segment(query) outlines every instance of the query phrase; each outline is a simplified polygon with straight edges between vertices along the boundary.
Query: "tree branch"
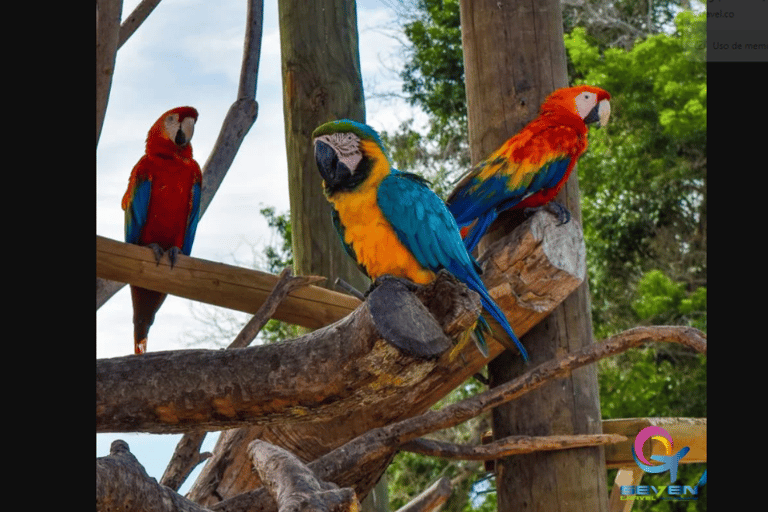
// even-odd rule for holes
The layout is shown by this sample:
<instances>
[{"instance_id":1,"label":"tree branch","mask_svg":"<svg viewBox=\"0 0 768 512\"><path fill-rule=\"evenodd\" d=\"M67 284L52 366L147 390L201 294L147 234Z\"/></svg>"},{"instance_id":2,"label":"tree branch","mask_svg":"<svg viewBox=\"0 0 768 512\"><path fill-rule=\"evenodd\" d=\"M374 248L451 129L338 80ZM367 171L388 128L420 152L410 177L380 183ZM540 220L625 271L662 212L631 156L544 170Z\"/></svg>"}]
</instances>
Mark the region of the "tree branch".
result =
<instances>
[{"instance_id":1,"label":"tree branch","mask_svg":"<svg viewBox=\"0 0 768 512\"><path fill-rule=\"evenodd\" d=\"M148 475L143 467L130 452L127 443L121 440L116 440L111 444L110 455L96 459L96 511L143 512L205 512L209 510L181 496L173 490L158 483Z\"/></svg>"},{"instance_id":2,"label":"tree branch","mask_svg":"<svg viewBox=\"0 0 768 512\"><path fill-rule=\"evenodd\" d=\"M117 45L118 50L126 42L146 19L160 2L162 0L142 0L140 3L129 16L125 19L120 27L119 33L119 37Z\"/></svg>"},{"instance_id":3,"label":"tree branch","mask_svg":"<svg viewBox=\"0 0 768 512\"><path fill-rule=\"evenodd\" d=\"M688 327L653 326L630 329L605 340L585 347L573 353L541 364L515 379L493 389L437 410L431 410L421 415L370 430L307 465L320 479L334 482L341 487L352 486L360 497L365 493L353 484L366 472L379 469L403 444L426 434L460 424L503 403L516 399L550 381L567 375L576 369L649 342L665 342L681 344L701 353L706 353L706 336L699 330ZM269 512L275 510L263 501L264 489L249 491L210 507L214 510L231 512L248 510L252 511Z\"/></svg>"},{"instance_id":4,"label":"tree branch","mask_svg":"<svg viewBox=\"0 0 768 512\"><path fill-rule=\"evenodd\" d=\"M334 484L318 480L314 473L294 455L283 449L260 440L254 440L248 448L254 467L268 491L276 503L280 512L358 512L360 505L354 492L351 488L340 489Z\"/></svg>"},{"instance_id":5,"label":"tree branch","mask_svg":"<svg viewBox=\"0 0 768 512\"><path fill-rule=\"evenodd\" d=\"M440 509L448 499L452 491L452 483L450 479L446 477L441 477L421 493L405 505L397 510L397 512L433 512Z\"/></svg>"},{"instance_id":6,"label":"tree branch","mask_svg":"<svg viewBox=\"0 0 768 512\"><path fill-rule=\"evenodd\" d=\"M184 434L177 444L173 454L160 480L160 484L177 491L197 465L211 457L211 452L200 453L200 448L207 433L204 431L196 431Z\"/></svg>"},{"instance_id":7,"label":"tree branch","mask_svg":"<svg viewBox=\"0 0 768 512\"><path fill-rule=\"evenodd\" d=\"M529 453L537 451L548 451L568 449L591 446L598 446L623 442L627 440L626 436L615 434L607 435L566 435L544 436L510 436L481 446L467 445L462 445L421 438L412 440L400 446L400 450L444 458L464 460L493 460L508 456Z\"/></svg>"},{"instance_id":8,"label":"tree branch","mask_svg":"<svg viewBox=\"0 0 768 512\"><path fill-rule=\"evenodd\" d=\"M96 11L96 141L98 145L109 98L118 45L118 38L122 8L122 0L97 0Z\"/></svg>"},{"instance_id":9,"label":"tree branch","mask_svg":"<svg viewBox=\"0 0 768 512\"><path fill-rule=\"evenodd\" d=\"M260 331L272 317L280 304L291 291L315 283L325 280L325 277L315 276L303 276L293 277L291 267L286 267L280 274L273 290L256 313L243 328L240 332L227 348L238 348L247 347L253 341Z\"/></svg>"}]
</instances>

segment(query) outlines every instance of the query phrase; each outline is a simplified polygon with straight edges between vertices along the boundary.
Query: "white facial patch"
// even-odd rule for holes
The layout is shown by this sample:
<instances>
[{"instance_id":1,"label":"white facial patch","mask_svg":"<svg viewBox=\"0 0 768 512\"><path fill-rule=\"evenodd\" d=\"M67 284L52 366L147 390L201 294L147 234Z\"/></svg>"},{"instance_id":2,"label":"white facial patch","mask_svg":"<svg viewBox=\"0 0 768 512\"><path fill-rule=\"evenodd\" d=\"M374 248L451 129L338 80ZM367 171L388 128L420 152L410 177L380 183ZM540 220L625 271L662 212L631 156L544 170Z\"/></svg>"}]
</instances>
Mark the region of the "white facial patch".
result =
<instances>
[{"instance_id":1,"label":"white facial patch","mask_svg":"<svg viewBox=\"0 0 768 512\"><path fill-rule=\"evenodd\" d=\"M596 95L591 92L582 92L575 98L576 108L579 115L584 120L589 114L596 104Z\"/></svg>"},{"instance_id":2,"label":"white facial patch","mask_svg":"<svg viewBox=\"0 0 768 512\"><path fill-rule=\"evenodd\" d=\"M329 145L335 152L338 158L353 174L363 157L360 147L360 139L356 134L349 132L344 133L337 133L321 135L315 139Z\"/></svg>"},{"instance_id":3,"label":"white facial patch","mask_svg":"<svg viewBox=\"0 0 768 512\"><path fill-rule=\"evenodd\" d=\"M169 139L174 140L176 134L179 128L178 114L174 113L167 116L164 122L164 126L166 135Z\"/></svg>"}]
</instances>

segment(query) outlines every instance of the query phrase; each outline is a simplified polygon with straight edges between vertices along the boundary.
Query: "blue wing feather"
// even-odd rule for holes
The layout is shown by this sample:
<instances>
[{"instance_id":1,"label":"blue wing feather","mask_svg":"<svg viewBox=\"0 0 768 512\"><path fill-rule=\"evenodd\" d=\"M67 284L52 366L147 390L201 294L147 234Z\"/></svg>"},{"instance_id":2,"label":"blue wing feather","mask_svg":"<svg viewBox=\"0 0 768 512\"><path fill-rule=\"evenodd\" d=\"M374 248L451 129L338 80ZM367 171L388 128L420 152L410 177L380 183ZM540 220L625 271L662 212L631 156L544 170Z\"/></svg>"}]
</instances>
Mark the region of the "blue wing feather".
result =
<instances>
[{"instance_id":1,"label":"blue wing feather","mask_svg":"<svg viewBox=\"0 0 768 512\"><path fill-rule=\"evenodd\" d=\"M435 272L445 268L471 289L480 294L483 306L504 329L517 346L526 361L529 356L510 327L506 318L489 295L479 276L480 268L476 261L466 250L456 222L443 201L429 189L423 179L413 174L392 170L391 174L382 180L377 193L377 202L384 216L392 226L402 244L408 248L419 263L424 267ZM412 214L404 214L407 210Z\"/></svg>"},{"instance_id":2,"label":"blue wing feather","mask_svg":"<svg viewBox=\"0 0 768 512\"><path fill-rule=\"evenodd\" d=\"M196 183L193 185L192 196L192 205L187 223L187 227L184 238L183 245L181 249L182 254L189 256L191 252L192 244L193 244L200 215L201 187L201 183Z\"/></svg>"},{"instance_id":3,"label":"blue wing feather","mask_svg":"<svg viewBox=\"0 0 768 512\"><path fill-rule=\"evenodd\" d=\"M139 180L136 184L129 204L125 212L125 242L128 243L138 244L142 230L147 220L148 207L151 193L151 180Z\"/></svg>"}]
</instances>

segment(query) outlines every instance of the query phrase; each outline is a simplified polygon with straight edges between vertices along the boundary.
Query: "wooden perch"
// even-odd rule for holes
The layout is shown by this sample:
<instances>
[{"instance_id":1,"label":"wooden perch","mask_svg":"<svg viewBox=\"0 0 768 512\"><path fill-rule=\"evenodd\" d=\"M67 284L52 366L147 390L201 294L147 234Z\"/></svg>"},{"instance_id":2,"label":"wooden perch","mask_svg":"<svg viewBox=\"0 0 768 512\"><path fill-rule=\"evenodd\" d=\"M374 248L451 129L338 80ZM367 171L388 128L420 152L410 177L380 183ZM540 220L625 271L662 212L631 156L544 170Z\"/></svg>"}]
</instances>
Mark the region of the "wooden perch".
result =
<instances>
[{"instance_id":1,"label":"wooden perch","mask_svg":"<svg viewBox=\"0 0 768 512\"><path fill-rule=\"evenodd\" d=\"M278 277L268 273L179 255L173 270L165 259L158 266L150 249L109 239L96 235L96 272L98 277L137 285L150 289L163 291L178 296L239 311L255 314L277 284ZM330 324L346 316L360 305L360 301L354 297L315 286L308 286L292 292L277 308L273 318L305 327L316 328Z\"/></svg>"},{"instance_id":2,"label":"wooden perch","mask_svg":"<svg viewBox=\"0 0 768 512\"><path fill-rule=\"evenodd\" d=\"M334 484L319 480L296 456L285 450L260 440L255 440L249 446L249 453L253 461L253 466L278 507L278 512L358 512L360 505L353 490L349 488L340 489Z\"/></svg>"}]
</instances>

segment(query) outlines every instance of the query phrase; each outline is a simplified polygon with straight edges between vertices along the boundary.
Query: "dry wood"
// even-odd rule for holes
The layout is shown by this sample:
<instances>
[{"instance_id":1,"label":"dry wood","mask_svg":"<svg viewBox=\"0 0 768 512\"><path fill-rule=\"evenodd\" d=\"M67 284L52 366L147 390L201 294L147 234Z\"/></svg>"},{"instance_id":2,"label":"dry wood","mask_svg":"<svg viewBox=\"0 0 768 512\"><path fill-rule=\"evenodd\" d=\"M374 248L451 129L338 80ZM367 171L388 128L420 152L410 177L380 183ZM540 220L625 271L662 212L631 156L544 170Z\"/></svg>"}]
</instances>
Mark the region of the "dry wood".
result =
<instances>
[{"instance_id":1,"label":"dry wood","mask_svg":"<svg viewBox=\"0 0 768 512\"><path fill-rule=\"evenodd\" d=\"M161 478L160 483L178 492L178 490L195 467L211 456L210 452L201 453L200 448L206 435L206 431L195 431L184 434L175 447L174 452Z\"/></svg>"},{"instance_id":2,"label":"dry wood","mask_svg":"<svg viewBox=\"0 0 768 512\"><path fill-rule=\"evenodd\" d=\"M599 435L515 436L511 436L478 446L472 445L460 445L428 439L416 439L402 445L401 450L444 458L466 460L493 460L512 455L516 455L538 451L550 451L611 444L627 441L627 436L615 434Z\"/></svg>"},{"instance_id":3,"label":"dry wood","mask_svg":"<svg viewBox=\"0 0 768 512\"><path fill-rule=\"evenodd\" d=\"M253 466L278 507L278 512L358 512L360 505L354 492L351 488L340 489L334 484L319 480L311 470L299 459L288 451L260 440L255 440L249 446L249 453L253 461Z\"/></svg>"},{"instance_id":4,"label":"dry wood","mask_svg":"<svg viewBox=\"0 0 768 512\"><path fill-rule=\"evenodd\" d=\"M366 401L337 418L311 424L297 423L251 427L247 434L226 432L221 435L213 456L206 464L190 492L190 496L209 506L226 499L258 486L259 480L250 469L250 462L240 454L251 440L258 438L283 447L307 461L313 460L372 428L424 412L449 392L483 367L487 362L470 342L451 361L444 356L432 371L426 373L421 381L401 390L398 398L386 403ZM507 280L514 283L517 295L526 296L525 283L531 283L531 274L536 276L535 286L543 304L554 304L568 295L578 283L578 277L585 271L577 265L579 259L563 260L554 251L552 259L547 253L558 245L547 241L551 237L557 238L559 243L572 244L582 236L577 223L557 227L553 216L540 211L517 229L521 231L535 233L531 236L510 233L507 243L520 245L514 256L525 263L506 265ZM505 310L513 328L520 337L547 314L546 310L530 313L511 313ZM427 307L433 312L450 305L450 301L443 301L439 292ZM495 339L489 339L490 360L495 357L504 349ZM503 241L486 255L487 260L492 261L496 250L502 251L507 244ZM504 331L494 322L490 322L496 334ZM501 308L508 307L511 303L507 300Z\"/></svg>"},{"instance_id":5,"label":"dry wood","mask_svg":"<svg viewBox=\"0 0 768 512\"><path fill-rule=\"evenodd\" d=\"M160 0L142 0L127 18L122 23L119 32L118 49L123 45L146 19L160 2Z\"/></svg>"},{"instance_id":6,"label":"dry wood","mask_svg":"<svg viewBox=\"0 0 768 512\"><path fill-rule=\"evenodd\" d=\"M399 512L434 512L441 509L450 496L452 489L452 484L450 479L446 477L441 477L408 503L396 511Z\"/></svg>"},{"instance_id":7,"label":"dry wood","mask_svg":"<svg viewBox=\"0 0 768 512\"><path fill-rule=\"evenodd\" d=\"M274 288L278 278L272 274L180 255L173 268L164 260L158 265L149 249L116 241L96 235L96 268L97 276L107 279L125 282L195 300L253 314L260 308ZM359 306L360 301L348 295L313 286L308 286L291 292L275 311L274 318L294 324L312 328L316 328L327 325L346 316Z\"/></svg>"},{"instance_id":8,"label":"dry wood","mask_svg":"<svg viewBox=\"0 0 768 512\"><path fill-rule=\"evenodd\" d=\"M631 329L601 342L584 347L578 351L541 364L515 379L483 393L437 410L431 410L419 416L410 418L371 430L307 465L321 479L333 482L342 487L353 487L359 497L364 494L366 482L361 485L361 476L380 468L382 460L389 460L394 452L406 442L431 432L454 426L499 405L521 397L550 381L568 376L572 371L605 358L649 342L665 342L681 344L701 353L706 353L706 336L696 329L687 327L654 326ZM210 507L214 510L231 512L250 511L274 511L274 506L265 502L266 491L262 488L246 492Z\"/></svg>"},{"instance_id":9,"label":"dry wood","mask_svg":"<svg viewBox=\"0 0 768 512\"><path fill-rule=\"evenodd\" d=\"M286 267L280 274L273 290L255 314L230 344L227 348L240 348L248 346L256 337L261 330L273 316L281 302L285 299L288 294L294 290L304 287L310 284L325 280L325 278L317 276L302 276L296 277L292 275L292 268Z\"/></svg>"},{"instance_id":10,"label":"dry wood","mask_svg":"<svg viewBox=\"0 0 768 512\"><path fill-rule=\"evenodd\" d=\"M185 350L144 354L141 358L127 356L97 361L97 431L182 432L191 428L228 428L250 424L269 424L328 420L356 412L364 405L371 404L397 413L408 409L397 399L420 384L422 379L441 364L442 359L416 359L394 347L378 333L367 302L340 321L297 339L280 343L230 350ZM466 311L480 312L479 297L446 273L429 286L419 290L424 299L408 294L414 303L423 309L421 299L428 305L437 304L431 311L447 334L452 337L470 328L476 319ZM406 301L393 322L408 322L414 314ZM370 294L385 293L391 282L386 282ZM434 299L439 292L440 303Z\"/></svg>"},{"instance_id":11,"label":"dry wood","mask_svg":"<svg viewBox=\"0 0 768 512\"><path fill-rule=\"evenodd\" d=\"M143 467L130 452L127 443L121 440L117 440L112 443L109 456L96 458L96 510L115 512L205 512L209 510L178 494L172 489L157 483L153 478L149 477Z\"/></svg>"},{"instance_id":12,"label":"dry wood","mask_svg":"<svg viewBox=\"0 0 768 512\"><path fill-rule=\"evenodd\" d=\"M203 176L200 217L204 214L230 167L243 140L254 123L258 112L258 105L255 98L263 25L263 0L248 0L248 13L239 88L237 98L231 106L222 124L219 135L209 156L202 169ZM96 284L96 310L123 287L126 283L103 278L97 275ZM100 93L97 89L97 143L106 106L106 96L103 101L104 107L100 106ZM97 33L97 54L100 54L99 45L109 41L102 42ZM97 88L99 85L99 61L97 56ZM115 29L115 45L117 42L117 33ZM108 96L108 88L105 94ZM117 23L119 24L119 13Z\"/></svg>"},{"instance_id":13,"label":"dry wood","mask_svg":"<svg viewBox=\"0 0 768 512\"><path fill-rule=\"evenodd\" d=\"M122 12L122 0L97 0L96 7L96 144L98 145L105 115L114 71L120 26L120 20Z\"/></svg>"}]
</instances>

